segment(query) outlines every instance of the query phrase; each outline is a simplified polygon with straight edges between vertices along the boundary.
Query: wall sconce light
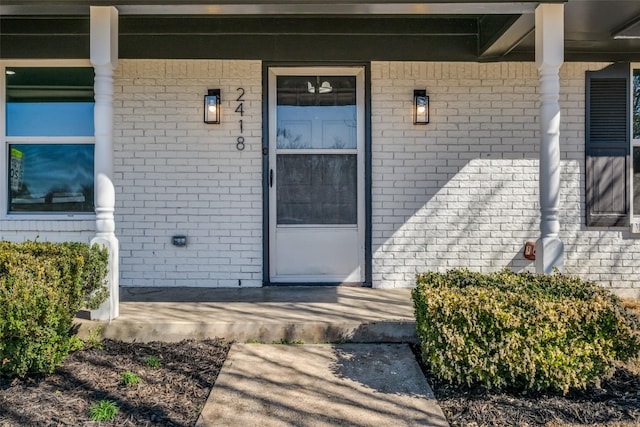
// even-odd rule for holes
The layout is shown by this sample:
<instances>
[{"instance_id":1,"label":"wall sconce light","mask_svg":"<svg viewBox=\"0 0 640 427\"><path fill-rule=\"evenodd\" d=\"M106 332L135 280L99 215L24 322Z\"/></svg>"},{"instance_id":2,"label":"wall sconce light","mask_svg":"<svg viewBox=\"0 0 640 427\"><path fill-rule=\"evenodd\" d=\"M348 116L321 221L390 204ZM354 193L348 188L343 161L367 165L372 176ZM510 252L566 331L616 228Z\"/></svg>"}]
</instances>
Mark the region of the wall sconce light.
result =
<instances>
[{"instance_id":1,"label":"wall sconce light","mask_svg":"<svg viewBox=\"0 0 640 427\"><path fill-rule=\"evenodd\" d=\"M208 89L208 95L204 95L204 122L210 124L220 124L220 89Z\"/></svg>"},{"instance_id":2,"label":"wall sconce light","mask_svg":"<svg viewBox=\"0 0 640 427\"><path fill-rule=\"evenodd\" d=\"M413 120L414 124L421 124L421 125L429 123L429 98L426 94L426 90L414 90L414 115Z\"/></svg>"}]
</instances>

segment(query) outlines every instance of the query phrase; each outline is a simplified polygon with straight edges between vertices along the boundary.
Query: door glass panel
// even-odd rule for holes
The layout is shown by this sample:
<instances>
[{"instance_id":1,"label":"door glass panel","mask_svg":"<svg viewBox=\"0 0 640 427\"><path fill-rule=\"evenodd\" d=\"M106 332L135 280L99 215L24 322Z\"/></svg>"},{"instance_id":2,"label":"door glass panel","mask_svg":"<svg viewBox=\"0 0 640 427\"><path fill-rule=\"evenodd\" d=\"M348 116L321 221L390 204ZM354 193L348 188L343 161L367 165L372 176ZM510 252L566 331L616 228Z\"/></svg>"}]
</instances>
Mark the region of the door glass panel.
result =
<instances>
[{"instance_id":1,"label":"door glass panel","mask_svg":"<svg viewBox=\"0 0 640 427\"><path fill-rule=\"evenodd\" d=\"M277 81L277 149L357 149L356 130L356 79L352 76L278 76Z\"/></svg>"},{"instance_id":2,"label":"door glass panel","mask_svg":"<svg viewBox=\"0 0 640 427\"><path fill-rule=\"evenodd\" d=\"M290 155L278 155L277 160L277 224L357 224L357 166L356 155L347 154L341 155L329 154L325 155L317 154L294 154Z\"/></svg>"}]
</instances>

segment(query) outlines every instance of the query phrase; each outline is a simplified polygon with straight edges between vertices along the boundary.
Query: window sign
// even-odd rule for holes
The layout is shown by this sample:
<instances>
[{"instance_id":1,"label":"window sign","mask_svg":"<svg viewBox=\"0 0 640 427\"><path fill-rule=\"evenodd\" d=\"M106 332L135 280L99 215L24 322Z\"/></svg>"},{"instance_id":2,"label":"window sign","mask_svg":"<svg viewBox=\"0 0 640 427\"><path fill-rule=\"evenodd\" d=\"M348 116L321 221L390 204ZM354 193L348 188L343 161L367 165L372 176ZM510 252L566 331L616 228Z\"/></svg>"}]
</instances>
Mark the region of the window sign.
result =
<instances>
[{"instance_id":1,"label":"window sign","mask_svg":"<svg viewBox=\"0 0 640 427\"><path fill-rule=\"evenodd\" d=\"M94 126L93 69L89 67L7 67L6 80L6 139L7 167L9 198L8 213L94 213Z\"/></svg>"},{"instance_id":2,"label":"window sign","mask_svg":"<svg viewBox=\"0 0 640 427\"><path fill-rule=\"evenodd\" d=\"M23 179L24 177L22 164L23 158L23 152L16 148L12 147L10 151L11 155L10 164L10 170L11 192L15 192L19 191L23 183Z\"/></svg>"}]
</instances>

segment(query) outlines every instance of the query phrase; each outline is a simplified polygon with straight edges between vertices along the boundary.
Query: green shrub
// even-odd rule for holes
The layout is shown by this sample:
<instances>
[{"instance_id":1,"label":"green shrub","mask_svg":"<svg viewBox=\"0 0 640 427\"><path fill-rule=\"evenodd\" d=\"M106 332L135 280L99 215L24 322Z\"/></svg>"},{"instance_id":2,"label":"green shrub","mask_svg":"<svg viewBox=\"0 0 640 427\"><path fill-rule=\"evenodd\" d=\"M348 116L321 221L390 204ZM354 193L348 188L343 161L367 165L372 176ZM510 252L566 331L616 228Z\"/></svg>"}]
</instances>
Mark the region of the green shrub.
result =
<instances>
[{"instance_id":1,"label":"green shrub","mask_svg":"<svg viewBox=\"0 0 640 427\"><path fill-rule=\"evenodd\" d=\"M16 243L0 242L0 375L23 376L30 372L51 372L58 365L74 344L70 334L75 314L82 306L88 303L94 306L106 298L104 279L107 268L107 250L78 243L60 243L34 242Z\"/></svg>"},{"instance_id":2,"label":"green shrub","mask_svg":"<svg viewBox=\"0 0 640 427\"><path fill-rule=\"evenodd\" d=\"M91 309L96 309L108 298L108 290L105 284L108 260L108 254L105 248L95 245L91 247L87 243L71 242L56 243L27 241L22 243L0 242L0 255L6 251L29 254L39 259L45 258L51 261L64 275L63 280L66 282L70 280L75 282L79 280L80 287L73 286L84 299L84 307ZM81 263L78 267L71 261L75 258L82 258ZM0 274L3 269L0 265Z\"/></svg>"},{"instance_id":3,"label":"green shrub","mask_svg":"<svg viewBox=\"0 0 640 427\"><path fill-rule=\"evenodd\" d=\"M585 282L576 277L559 274L548 275L518 274L506 270L489 274L472 273L466 270L453 270L446 273L426 273L417 276L417 286L412 293L423 360L428 364L435 375L458 384L481 384L487 387L533 390L557 390L565 393L574 388L584 388L591 383L596 383L612 369L615 360L626 361L637 356L640 350L639 319L625 310L615 296L591 282Z\"/></svg>"}]
</instances>

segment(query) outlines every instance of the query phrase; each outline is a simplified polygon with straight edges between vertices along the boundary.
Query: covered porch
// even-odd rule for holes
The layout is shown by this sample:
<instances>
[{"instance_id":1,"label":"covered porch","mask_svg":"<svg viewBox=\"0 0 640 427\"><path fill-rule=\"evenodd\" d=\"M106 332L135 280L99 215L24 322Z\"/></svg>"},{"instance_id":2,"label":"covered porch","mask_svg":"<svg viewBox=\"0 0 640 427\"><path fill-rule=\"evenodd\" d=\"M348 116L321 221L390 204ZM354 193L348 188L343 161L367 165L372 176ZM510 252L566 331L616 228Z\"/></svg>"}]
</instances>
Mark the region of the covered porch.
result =
<instances>
[{"instance_id":1,"label":"covered porch","mask_svg":"<svg viewBox=\"0 0 640 427\"><path fill-rule=\"evenodd\" d=\"M256 307L267 307L295 288L218 290L210 288L270 285L268 182L271 168L267 132L264 74L273 65L355 64L369 71L365 110L364 177L362 259L362 285L376 287L410 287L412 274L422 269L461 265L481 269L512 267L548 273L565 265L566 223L561 218L567 198L562 199L561 160L574 160L576 181L583 187L583 92L561 92L560 71L566 61L598 61L604 64L582 65L587 70L615 61L637 61L640 6L631 1L467 1L385 2L352 0L330 3L274 1L175 4L170 1L4 1L2 6L2 59L82 58L95 69L95 225L88 230L112 252L110 284L112 298L94 318L141 318L166 309L167 317L193 316L180 320L198 334L199 316L220 319L237 303L241 314L257 323L282 315L251 316ZM595 261L589 273L610 282L633 269L633 262L615 259L616 243L602 243L613 262L600 264L600 236L617 230L586 229L582 212L572 217L576 230L573 237ZM344 312L363 303L352 288L324 288L328 296L286 303L316 316L323 313L324 305L347 301ZM201 93L205 88L222 86L228 115L215 127L201 124ZM415 127L408 119L410 91L426 86L432 95L432 124L428 127ZM469 224L479 203L474 193L492 196L484 223ZM252 87L246 111L230 101L239 81ZM123 287L123 292L139 292L135 303L127 296L118 297L119 286L176 286L170 291L161 287L157 295ZM522 264L520 249L524 240L538 240L535 265ZM40 232L41 222L10 221L18 239L23 231ZM418 71L401 80L383 70L411 69L438 64L437 71ZM462 196L444 187L460 176L460 187L472 181L477 185ZM498 194L501 185L520 180L520 195ZM569 154L561 153L561 127L572 132ZM575 210L585 209L578 185L569 188ZM437 264L424 261L448 253L456 248L456 260ZM562 95L572 102L570 121L560 117ZM536 76L525 83L522 71L510 73L509 62L515 71L524 62ZM423 239L424 235L439 236L443 222L450 226L448 239ZM181 293L194 295L177 311L168 299L180 300ZM173 247L172 235L189 237L189 247ZM579 274L583 261L575 254L569 266ZM480 160L477 172L461 171L472 160ZM518 177L532 165L540 172L527 179ZM238 123L251 127L251 134L238 136ZM487 62L500 62L504 70L482 68ZM484 245L491 240L495 249L486 257ZM615 267L617 276L609 280L605 270ZM242 138L242 150L234 151L236 138ZM450 73L444 76L439 67L447 62ZM207 314L188 304L206 305ZM513 176L499 175L515 165ZM303 288L303 294L315 294L317 288ZM514 217L527 217L514 228ZM480 187L488 181L497 191ZM510 160L523 158L523 168ZM583 244L585 231L594 235ZM386 322L384 316L365 319ZM501 87L512 73L507 90ZM46 225L57 232L58 223Z\"/></svg>"},{"instance_id":2,"label":"covered porch","mask_svg":"<svg viewBox=\"0 0 640 427\"><path fill-rule=\"evenodd\" d=\"M366 342L416 342L413 308L409 289L377 289L358 287L338 287L310 286L306 287L282 287L205 289L189 287L168 288L128 287L120 289L120 315L117 319L101 322L79 319L81 336L98 329L104 338L137 342L164 341L168 342L213 337L219 337L240 342L285 343Z\"/></svg>"}]
</instances>

